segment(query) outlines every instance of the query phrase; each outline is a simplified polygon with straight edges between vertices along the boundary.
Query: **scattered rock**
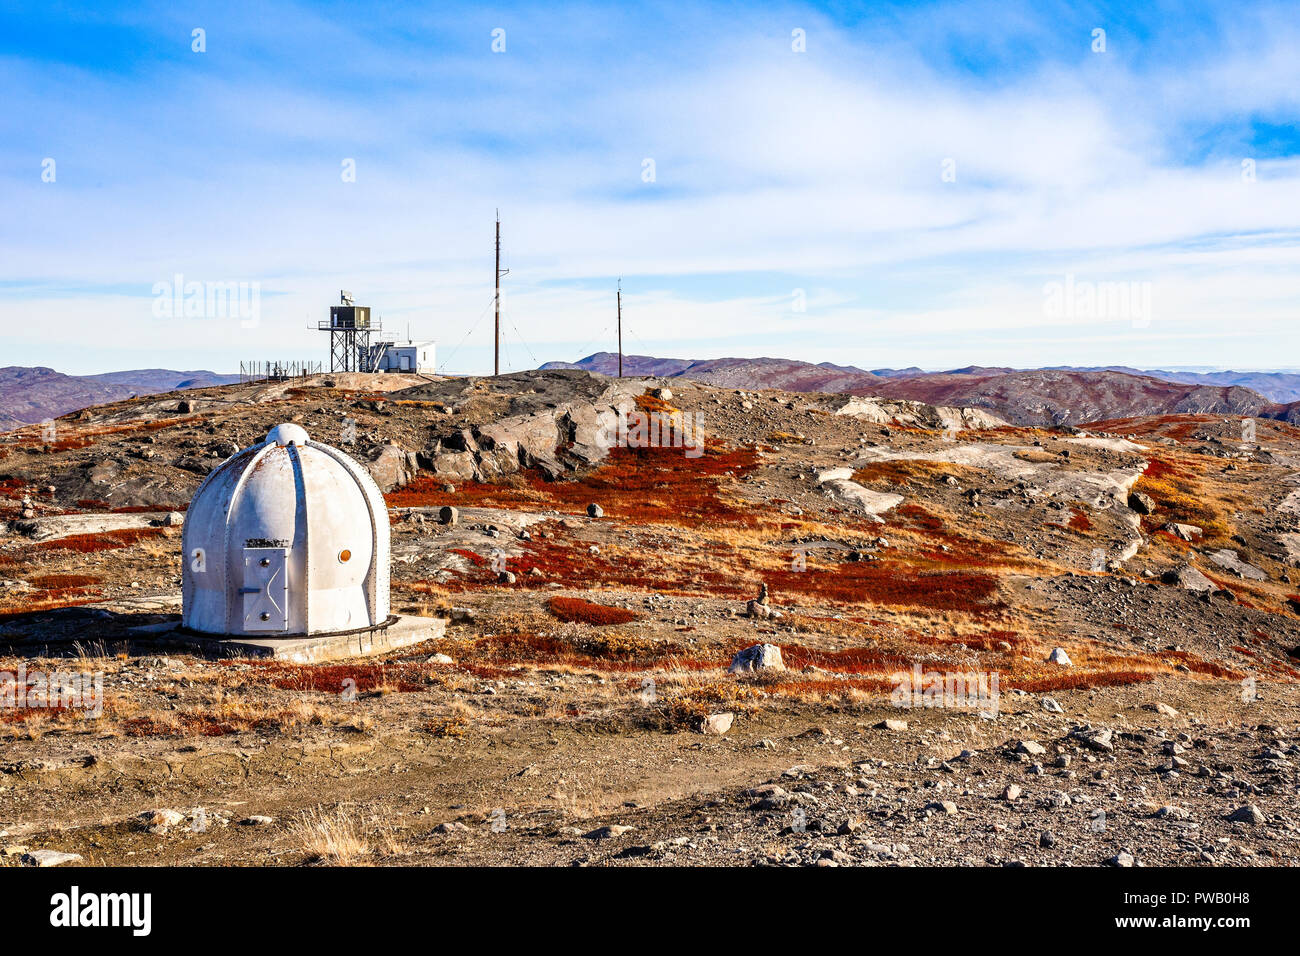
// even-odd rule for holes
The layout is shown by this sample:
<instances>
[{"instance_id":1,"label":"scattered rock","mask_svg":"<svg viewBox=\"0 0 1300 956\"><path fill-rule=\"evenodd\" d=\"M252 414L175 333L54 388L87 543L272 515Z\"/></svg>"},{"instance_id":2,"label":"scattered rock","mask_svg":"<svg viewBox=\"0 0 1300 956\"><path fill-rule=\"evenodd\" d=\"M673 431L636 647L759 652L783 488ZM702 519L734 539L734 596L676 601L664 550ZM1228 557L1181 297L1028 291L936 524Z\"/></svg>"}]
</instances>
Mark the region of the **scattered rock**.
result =
<instances>
[{"instance_id":1,"label":"scattered rock","mask_svg":"<svg viewBox=\"0 0 1300 956\"><path fill-rule=\"evenodd\" d=\"M609 825L589 831L583 836L588 839L601 840L609 839L621 836L635 829L634 827L622 825Z\"/></svg>"},{"instance_id":2,"label":"scattered rock","mask_svg":"<svg viewBox=\"0 0 1300 956\"><path fill-rule=\"evenodd\" d=\"M1072 666L1072 661L1064 649L1060 647L1055 647L1047 659L1048 663L1054 663L1063 666Z\"/></svg>"},{"instance_id":3,"label":"scattered rock","mask_svg":"<svg viewBox=\"0 0 1300 956\"><path fill-rule=\"evenodd\" d=\"M1182 567L1164 572L1161 576L1161 580L1166 584L1177 585L1186 589L1197 592L1213 591L1217 589L1216 585L1195 568L1187 565Z\"/></svg>"},{"instance_id":4,"label":"scattered rock","mask_svg":"<svg viewBox=\"0 0 1300 956\"><path fill-rule=\"evenodd\" d=\"M37 867L51 867L69 864L78 864L84 861L82 856L78 854L46 849L40 849L25 853L20 857L20 861L23 865Z\"/></svg>"},{"instance_id":5,"label":"scattered rock","mask_svg":"<svg viewBox=\"0 0 1300 956\"><path fill-rule=\"evenodd\" d=\"M452 526L458 524L459 520L459 511L456 507L450 506L443 506L439 511L439 519L442 524Z\"/></svg>"},{"instance_id":6,"label":"scattered rock","mask_svg":"<svg viewBox=\"0 0 1300 956\"><path fill-rule=\"evenodd\" d=\"M1010 784L1004 788L1001 794L1001 799L1006 802L1015 802L1022 794L1022 788L1015 784Z\"/></svg>"},{"instance_id":7,"label":"scattered rock","mask_svg":"<svg viewBox=\"0 0 1300 956\"><path fill-rule=\"evenodd\" d=\"M1267 580L1268 576L1264 571L1242 560L1236 551L1222 549L1207 555L1213 563L1238 577L1246 580L1263 581Z\"/></svg>"},{"instance_id":8,"label":"scattered rock","mask_svg":"<svg viewBox=\"0 0 1300 956\"><path fill-rule=\"evenodd\" d=\"M734 714L730 712L709 715L702 719L699 726L700 732L707 735L724 735L731 729L734 719Z\"/></svg>"},{"instance_id":9,"label":"scattered rock","mask_svg":"<svg viewBox=\"0 0 1300 956\"><path fill-rule=\"evenodd\" d=\"M1152 515L1156 509L1156 505L1153 499L1148 495L1142 492L1133 491L1129 493L1128 502L1129 508L1141 515Z\"/></svg>"},{"instance_id":10,"label":"scattered rock","mask_svg":"<svg viewBox=\"0 0 1300 956\"><path fill-rule=\"evenodd\" d=\"M1238 808L1228 816L1228 820L1232 822L1248 823L1254 825L1263 824L1266 819L1264 815L1257 807L1252 804L1247 804Z\"/></svg>"},{"instance_id":11,"label":"scattered rock","mask_svg":"<svg viewBox=\"0 0 1300 956\"><path fill-rule=\"evenodd\" d=\"M385 493L403 487L419 472L419 465L416 456L395 445L389 444L380 446L373 454L371 460L364 465L381 492Z\"/></svg>"},{"instance_id":12,"label":"scattered rock","mask_svg":"<svg viewBox=\"0 0 1300 956\"><path fill-rule=\"evenodd\" d=\"M899 719L887 719L876 724L874 728L894 732L899 732L908 730L908 721Z\"/></svg>"},{"instance_id":13,"label":"scattered rock","mask_svg":"<svg viewBox=\"0 0 1300 956\"><path fill-rule=\"evenodd\" d=\"M761 670L785 670L780 648L771 644L755 644L739 652L734 656L728 669L730 673L750 673Z\"/></svg>"},{"instance_id":14,"label":"scattered rock","mask_svg":"<svg viewBox=\"0 0 1300 956\"><path fill-rule=\"evenodd\" d=\"M586 509L587 515L592 518L602 518L604 515L604 510L598 503L589 503Z\"/></svg>"},{"instance_id":15,"label":"scattered rock","mask_svg":"<svg viewBox=\"0 0 1300 956\"><path fill-rule=\"evenodd\" d=\"M157 809L142 812L137 818L148 829L152 832L160 832L183 823L185 819L184 814L172 809Z\"/></svg>"},{"instance_id":16,"label":"scattered rock","mask_svg":"<svg viewBox=\"0 0 1300 956\"><path fill-rule=\"evenodd\" d=\"M1113 752L1114 748L1112 740L1113 734L1111 730L1086 728L1073 731L1070 736L1080 741L1084 746L1095 751L1108 753Z\"/></svg>"}]
</instances>

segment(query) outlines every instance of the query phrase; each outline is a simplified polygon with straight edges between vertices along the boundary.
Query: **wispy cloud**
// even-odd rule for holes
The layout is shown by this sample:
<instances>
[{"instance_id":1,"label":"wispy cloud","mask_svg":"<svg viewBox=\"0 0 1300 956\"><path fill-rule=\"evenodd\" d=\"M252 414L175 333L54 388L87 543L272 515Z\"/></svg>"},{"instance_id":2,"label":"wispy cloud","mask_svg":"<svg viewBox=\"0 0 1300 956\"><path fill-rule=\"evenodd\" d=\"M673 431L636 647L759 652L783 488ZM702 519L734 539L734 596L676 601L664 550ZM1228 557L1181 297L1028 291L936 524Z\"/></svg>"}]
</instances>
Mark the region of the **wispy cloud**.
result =
<instances>
[{"instance_id":1,"label":"wispy cloud","mask_svg":"<svg viewBox=\"0 0 1300 956\"><path fill-rule=\"evenodd\" d=\"M239 359L324 352L308 326L346 286L398 328L436 339L456 371L487 368L490 301L492 210L502 209L507 266L506 306L514 368L608 347L614 277L623 276L630 343L678 356L775 354L872 365L1018 364L1276 365L1298 310L1296 209L1300 209L1300 13L1286 5L1166 6L927 3L886 5L861 13L783 4L628 10L616 5L446 10L420 5L362 8L270 3L196 15L167 5L115 11L0 13L0 73L9 101L0 118L0 185L8 214L0 220L0 345L6 361L90 370L126 365L235 366ZM200 281L257 281L263 289L261 322L249 329L224 319L155 319L152 285L179 273ZM1045 314L1044 285L1068 274L1093 282L1149 282L1154 314L1146 325ZM206 53L191 53L192 29L206 29ZM56 160L57 181L41 182L44 158ZM506 52L491 52L493 29L505 29ZM1093 52L1095 28L1106 30L1106 52ZM806 52L792 50L792 30L804 30ZM342 180L343 161L355 161L355 183Z\"/></svg>"}]
</instances>

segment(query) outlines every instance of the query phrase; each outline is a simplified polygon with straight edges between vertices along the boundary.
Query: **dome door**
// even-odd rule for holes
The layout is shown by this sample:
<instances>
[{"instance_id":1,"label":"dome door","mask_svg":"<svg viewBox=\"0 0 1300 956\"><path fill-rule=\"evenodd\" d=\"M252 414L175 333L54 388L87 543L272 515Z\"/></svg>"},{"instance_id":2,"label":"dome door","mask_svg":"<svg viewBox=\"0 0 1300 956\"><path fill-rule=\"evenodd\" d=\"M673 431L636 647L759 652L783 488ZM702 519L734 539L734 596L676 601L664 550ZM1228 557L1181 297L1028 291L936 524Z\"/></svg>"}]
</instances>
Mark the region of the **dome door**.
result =
<instances>
[{"instance_id":1,"label":"dome door","mask_svg":"<svg viewBox=\"0 0 1300 956\"><path fill-rule=\"evenodd\" d=\"M288 627L287 592L287 548L246 547L243 552L243 586L239 589L242 596L245 631L285 631Z\"/></svg>"}]
</instances>

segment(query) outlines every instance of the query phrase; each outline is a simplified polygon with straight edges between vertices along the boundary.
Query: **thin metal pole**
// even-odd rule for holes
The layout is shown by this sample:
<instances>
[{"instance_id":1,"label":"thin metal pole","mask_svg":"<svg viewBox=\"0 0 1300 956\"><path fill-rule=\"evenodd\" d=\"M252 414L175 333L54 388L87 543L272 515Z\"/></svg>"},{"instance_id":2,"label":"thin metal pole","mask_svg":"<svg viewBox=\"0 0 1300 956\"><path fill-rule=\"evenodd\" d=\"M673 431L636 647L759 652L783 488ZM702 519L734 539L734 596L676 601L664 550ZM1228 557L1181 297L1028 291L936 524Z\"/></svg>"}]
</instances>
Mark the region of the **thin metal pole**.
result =
<instances>
[{"instance_id":1,"label":"thin metal pole","mask_svg":"<svg viewBox=\"0 0 1300 956\"><path fill-rule=\"evenodd\" d=\"M623 351L622 340L621 317L621 277L618 282L617 303L618 325L618 377L623 378Z\"/></svg>"},{"instance_id":2,"label":"thin metal pole","mask_svg":"<svg viewBox=\"0 0 1300 956\"><path fill-rule=\"evenodd\" d=\"M495 310L494 335L494 376L499 375L500 308L499 292L500 288L500 223L498 210L496 222L496 257L494 275L495 292L494 296Z\"/></svg>"}]
</instances>

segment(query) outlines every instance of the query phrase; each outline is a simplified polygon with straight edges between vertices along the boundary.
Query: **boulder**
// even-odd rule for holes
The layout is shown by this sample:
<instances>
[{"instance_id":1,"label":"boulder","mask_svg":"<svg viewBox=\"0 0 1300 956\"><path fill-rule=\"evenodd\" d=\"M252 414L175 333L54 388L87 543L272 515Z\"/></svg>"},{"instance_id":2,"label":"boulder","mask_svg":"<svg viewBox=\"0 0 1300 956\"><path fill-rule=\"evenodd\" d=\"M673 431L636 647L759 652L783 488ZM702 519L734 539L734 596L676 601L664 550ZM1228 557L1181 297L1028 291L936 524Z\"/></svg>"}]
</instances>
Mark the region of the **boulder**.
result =
<instances>
[{"instance_id":1,"label":"boulder","mask_svg":"<svg viewBox=\"0 0 1300 956\"><path fill-rule=\"evenodd\" d=\"M1112 741L1114 732L1106 729L1082 728L1072 732L1071 737L1079 741L1088 748L1095 751L1106 753L1113 752L1114 748Z\"/></svg>"},{"instance_id":2,"label":"boulder","mask_svg":"<svg viewBox=\"0 0 1300 956\"><path fill-rule=\"evenodd\" d=\"M734 714L729 712L713 714L702 719L699 726L700 732L707 735L724 735L731 729L734 719Z\"/></svg>"},{"instance_id":3,"label":"boulder","mask_svg":"<svg viewBox=\"0 0 1300 956\"><path fill-rule=\"evenodd\" d=\"M1236 551L1226 549L1222 549L1207 555L1213 563L1240 578L1248 580L1261 581L1267 580L1267 574L1262 570L1242 560Z\"/></svg>"},{"instance_id":4,"label":"boulder","mask_svg":"<svg viewBox=\"0 0 1300 956\"><path fill-rule=\"evenodd\" d=\"M418 471L416 456L395 445L389 444L379 447L372 455L370 460L365 466L381 491L386 493L394 489L402 487L412 479Z\"/></svg>"},{"instance_id":5,"label":"boulder","mask_svg":"<svg viewBox=\"0 0 1300 956\"><path fill-rule=\"evenodd\" d=\"M775 645L763 643L753 645L737 653L733 658L729 667L729 673L750 673L762 670L785 670L780 648Z\"/></svg>"},{"instance_id":6,"label":"boulder","mask_svg":"<svg viewBox=\"0 0 1300 956\"><path fill-rule=\"evenodd\" d=\"M1156 509L1156 505L1153 499L1148 495L1142 492L1132 491L1128 497L1128 506L1134 511L1142 515L1152 515Z\"/></svg>"},{"instance_id":7,"label":"boulder","mask_svg":"<svg viewBox=\"0 0 1300 956\"><path fill-rule=\"evenodd\" d=\"M1189 565L1170 570L1163 573L1161 579L1164 583L1179 586L1185 589L1197 592L1204 592L1217 590L1217 586L1198 570Z\"/></svg>"},{"instance_id":8,"label":"boulder","mask_svg":"<svg viewBox=\"0 0 1300 956\"><path fill-rule=\"evenodd\" d=\"M456 507L450 506L443 506L439 511L439 519L442 524L452 526L458 524L459 520L459 511Z\"/></svg>"},{"instance_id":9,"label":"boulder","mask_svg":"<svg viewBox=\"0 0 1300 956\"><path fill-rule=\"evenodd\" d=\"M1253 825L1263 824L1266 819L1264 815L1258 808L1253 805L1248 804L1238 808L1229 815L1227 819L1231 822L1247 823Z\"/></svg>"},{"instance_id":10,"label":"boulder","mask_svg":"<svg viewBox=\"0 0 1300 956\"><path fill-rule=\"evenodd\" d=\"M463 481L474 480L479 474L474 454L467 452L441 452L434 456L432 465L434 473L444 478L452 478Z\"/></svg>"},{"instance_id":11,"label":"boulder","mask_svg":"<svg viewBox=\"0 0 1300 956\"><path fill-rule=\"evenodd\" d=\"M1194 525L1179 523L1168 523L1163 526L1163 530L1168 531L1176 537L1186 542L1191 542L1196 538L1201 537L1204 533L1202 528Z\"/></svg>"},{"instance_id":12,"label":"boulder","mask_svg":"<svg viewBox=\"0 0 1300 956\"><path fill-rule=\"evenodd\" d=\"M1072 661L1065 650L1059 647L1055 647L1047 659L1048 663L1054 663L1063 666L1072 666Z\"/></svg>"}]
</instances>

